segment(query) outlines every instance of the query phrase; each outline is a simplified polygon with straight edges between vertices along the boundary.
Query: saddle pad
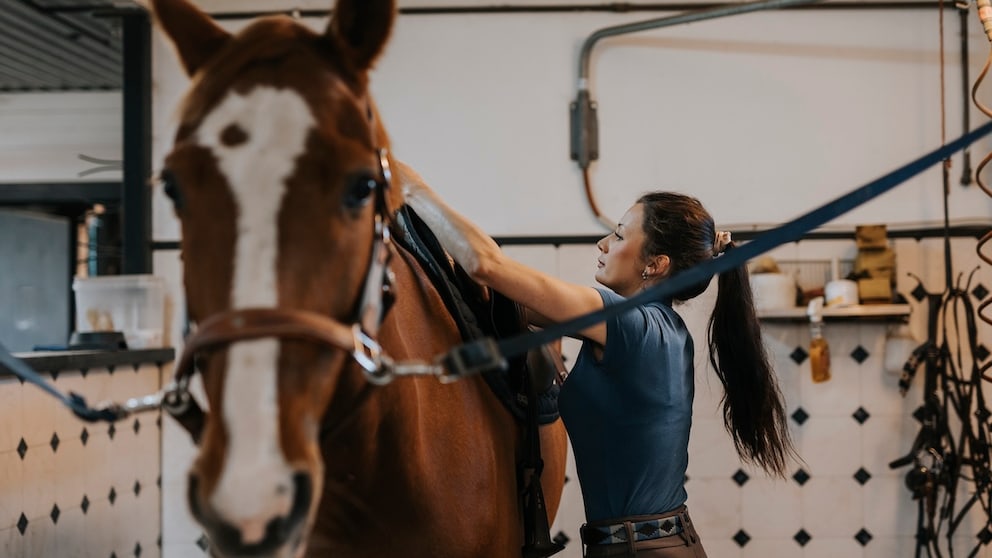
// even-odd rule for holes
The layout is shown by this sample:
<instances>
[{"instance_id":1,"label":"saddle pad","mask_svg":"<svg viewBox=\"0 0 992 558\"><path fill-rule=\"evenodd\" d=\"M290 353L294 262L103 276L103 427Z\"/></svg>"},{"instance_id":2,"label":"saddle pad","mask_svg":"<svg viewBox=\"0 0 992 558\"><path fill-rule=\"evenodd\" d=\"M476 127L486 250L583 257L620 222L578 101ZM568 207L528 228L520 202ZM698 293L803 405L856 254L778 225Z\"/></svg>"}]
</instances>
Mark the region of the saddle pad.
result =
<instances>
[{"instance_id":1,"label":"saddle pad","mask_svg":"<svg viewBox=\"0 0 992 558\"><path fill-rule=\"evenodd\" d=\"M495 292L488 300L481 299L482 289L457 263L451 262L439 242L429 228L409 206L403 206L397 213L394 223L394 239L418 261L439 294L458 327L463 340L469 341L488 336L499 339L527 331L518 306L514 302ZM511 372L527 366L525 356L511 359L506 370L483 371L482 376L495 394L509 411L519 420L526 420L527 397L522 384L527 378L522 374L516 374L519 378L512 377ZM538 420L541 425L553 422L558 418L558 385L551 381L549 386L538 394Z\"/></svg>"}]
</instances>

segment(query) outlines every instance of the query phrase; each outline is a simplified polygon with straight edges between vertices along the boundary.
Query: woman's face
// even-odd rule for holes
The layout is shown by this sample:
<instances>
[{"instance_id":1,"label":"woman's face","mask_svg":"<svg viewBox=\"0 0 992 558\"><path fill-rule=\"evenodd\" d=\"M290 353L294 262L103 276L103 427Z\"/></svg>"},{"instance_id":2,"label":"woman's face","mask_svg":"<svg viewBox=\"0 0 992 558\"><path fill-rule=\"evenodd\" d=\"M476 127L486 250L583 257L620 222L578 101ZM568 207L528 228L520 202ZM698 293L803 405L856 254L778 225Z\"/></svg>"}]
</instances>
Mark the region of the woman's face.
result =
<instances>
[{"instance_id":1,"label":"woman's face","mask_svg":"<svg viewBox=\"0 0 992 558\"><path fill-rule=\"evenodd\" d=\"M642 274L645 270L646 262L642 255L642 250L645 240L643 229L643 206L639 203L631 207L623 216L614 231L601 239L597 244L601 253L598 259L598 267L595 277L596 281L623 296L628 297L637 292L643 285Z\"/></svg>"}]
</instances>

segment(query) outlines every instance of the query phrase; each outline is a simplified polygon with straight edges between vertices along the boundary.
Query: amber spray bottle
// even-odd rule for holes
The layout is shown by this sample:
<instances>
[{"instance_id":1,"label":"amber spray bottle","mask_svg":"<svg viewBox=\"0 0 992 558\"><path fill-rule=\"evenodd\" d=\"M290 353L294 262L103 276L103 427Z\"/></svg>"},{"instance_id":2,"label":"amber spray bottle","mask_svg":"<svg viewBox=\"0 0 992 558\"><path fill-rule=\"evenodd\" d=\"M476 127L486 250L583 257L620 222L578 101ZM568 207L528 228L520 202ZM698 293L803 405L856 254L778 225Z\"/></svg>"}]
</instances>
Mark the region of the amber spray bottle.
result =
<instances>
[{"instance_id":1,"label":"amber spray bottle","mask_svg":"<svg viewBox=\"0 0 992 558\"><path fill-rule=\"evenodd\" d=\"M829 346L823 335L823 318L822 314L824 303L824 297L817 297L809 302L807 311L810 321L810 337L811 337L809 354L811 367L812 379L813 383L820 383L828 381L831 377L830 366L830 355Z\"/></svg>"}]
</instances>

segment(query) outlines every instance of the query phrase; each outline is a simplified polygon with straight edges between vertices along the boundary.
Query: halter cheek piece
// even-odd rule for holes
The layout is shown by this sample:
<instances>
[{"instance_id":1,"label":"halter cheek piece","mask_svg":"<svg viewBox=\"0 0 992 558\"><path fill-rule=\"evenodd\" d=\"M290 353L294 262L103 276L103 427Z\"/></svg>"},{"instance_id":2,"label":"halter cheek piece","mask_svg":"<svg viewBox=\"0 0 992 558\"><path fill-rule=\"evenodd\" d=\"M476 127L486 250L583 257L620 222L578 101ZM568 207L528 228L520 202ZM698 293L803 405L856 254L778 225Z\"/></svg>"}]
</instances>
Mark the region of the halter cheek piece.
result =
<instances>
[{"instance_id":1,"label":"halter cheek piece","mask_svg":"<svg viewBox=\"0 0 992 558\"><path fill-rule=\"evenodd\" d=\"M348 324L309 310L280 308L249 308L226 311L207 317L185 340L184 349L175 367L173 381L157 394L129 400L122 404L108 403L90 412L99 419L119 420L136 413L164 409L186 428L198 444L205 415L189 391L189 383L196 370L196 356L202 352L246 340L264 338L296 339L314 342L348 352L361 368L370 386L387 384L398 376L430 375L447 384L463 377L506 365L493 339L485 338L457 347L434 358L433 362L411 361L397 363L384 353L376 339L382 322L394 299L393 274L389 266L392 251L386 194L392 179L387 150L376 147L380 176L376 182L374 213L374 239L362 294L352 321ZM374 124L374 114L370 104L367 110L370 122Z\"/></svg>"}]
</instances>

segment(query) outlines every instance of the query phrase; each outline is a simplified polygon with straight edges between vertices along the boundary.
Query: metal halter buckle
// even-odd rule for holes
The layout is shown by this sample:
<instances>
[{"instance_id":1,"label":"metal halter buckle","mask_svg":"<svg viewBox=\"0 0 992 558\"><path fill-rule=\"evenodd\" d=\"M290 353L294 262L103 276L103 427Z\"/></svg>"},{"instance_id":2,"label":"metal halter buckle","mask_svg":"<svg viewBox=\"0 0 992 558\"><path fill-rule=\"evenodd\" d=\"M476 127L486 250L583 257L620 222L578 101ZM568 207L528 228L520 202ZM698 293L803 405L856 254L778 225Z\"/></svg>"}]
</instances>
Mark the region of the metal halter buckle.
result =
<instances>
[{"instance_id":1,"label":"metal halter buckle","mask_svg":"<svg viewBox=\"0 0 992 558\"><path fill-rule=\"evenodd\" d=\"M363 369L368 380L372 383L378 385L385 385L392 381L393 377L388 367L384 365L384 356L380 345L363 331L359 324L353 324L352 329L354 344L353 357Z\"/></svg>"},{"instance_id":2,"label":"metal halter buckle","mask_svg":"<svg viewBox=\"0 0 992 558\"><path fill-rule=\"evenodd\" d=\"M490 337L486 337L461 345L440 357L439 362L444 366L446 373L440 375L439 380L445 383L450 383L467 376L498 369L504 369L509 365L501 353L496 340Z\"/></svg>"}]
</instances>

